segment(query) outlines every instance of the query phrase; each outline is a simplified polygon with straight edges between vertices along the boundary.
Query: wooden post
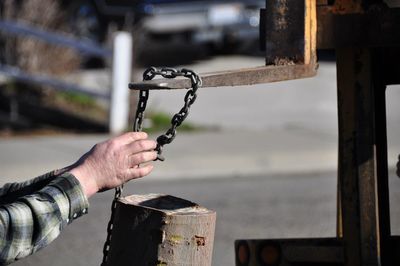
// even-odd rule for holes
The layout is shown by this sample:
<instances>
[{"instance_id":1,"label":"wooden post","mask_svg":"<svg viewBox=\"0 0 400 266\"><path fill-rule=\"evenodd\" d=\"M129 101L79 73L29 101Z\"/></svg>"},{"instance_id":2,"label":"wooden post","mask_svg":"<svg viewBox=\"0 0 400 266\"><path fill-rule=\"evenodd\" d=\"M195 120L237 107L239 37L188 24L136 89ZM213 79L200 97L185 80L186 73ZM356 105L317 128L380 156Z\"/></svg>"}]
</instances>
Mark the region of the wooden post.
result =
<instances>
[{"instance_id":1,"label":"wooden post","mask_svg":"<svg viewBox=\"0 0 400 266\"><path fill-rule=\"evenodd\" d=\"M155 266L192 265L211 266L216 217L216 213L189 201L167 195L149 194L147 195L134 195L122 198L118 201L116 211L109 255L106 265L131 266Z\"/></svg>"}]
</instances>

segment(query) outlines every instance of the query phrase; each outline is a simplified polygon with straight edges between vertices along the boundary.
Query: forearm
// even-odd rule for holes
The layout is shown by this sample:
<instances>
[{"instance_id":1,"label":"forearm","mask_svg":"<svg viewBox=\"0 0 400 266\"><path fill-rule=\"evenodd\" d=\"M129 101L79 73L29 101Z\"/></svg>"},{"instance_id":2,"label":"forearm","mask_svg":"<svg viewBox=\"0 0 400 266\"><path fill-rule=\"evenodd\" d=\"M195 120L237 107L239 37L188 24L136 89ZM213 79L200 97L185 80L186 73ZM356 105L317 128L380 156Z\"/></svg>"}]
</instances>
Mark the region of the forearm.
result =
<instances>
[{"instance_id":1,"label":"forearm","mask_svg":"<svg viewBox=\"0 0 400 266\"><path fill-rule=\"evenodd\" d=\"M0 265L4 265L29 255L46 246L58 236L63 228L74 220L87 212L88 204L87 200L77 179L69 173L64 174L54 177L48 184L35 193L20 198L12 203L0 206Z\"/></svg>"},{"instance_id":2,"label":"forearm","mask_svg":"<svg viewBox=\"0 0 400 266\"><path fill-rule=\"evenodd\" d=\"M51 174L46 175L32 181L32 183L14 184L8 185L0 190L0 265L7 264L33 253L47 245L57 237L66 225L87 211L88 203L87 199L97 192L117 187L133 179L142 177L150 173L153 168L149 163L156 159L158 153L154 150L158 144L154 141L147 139L147 134L142 132L130 132L95 145L92 149L72 165L62 170L66 172L58 176Z\"/></svg>"},{"instance_id":3,"label":"forearm","mask_svg":"<svg viewBox=\"0 0 400 266\"><path fill-rule=\"evenodd\" d=\"M43 188L51 182L56 176L60 175L65 172L69 169L67 166L66 168L55 170L42 175L32 179L22 182L8 183L3 185L0 189L0 205L11 203L20 198L24 196L29 195L38 191Z\"/></svg>"}]
</instances>

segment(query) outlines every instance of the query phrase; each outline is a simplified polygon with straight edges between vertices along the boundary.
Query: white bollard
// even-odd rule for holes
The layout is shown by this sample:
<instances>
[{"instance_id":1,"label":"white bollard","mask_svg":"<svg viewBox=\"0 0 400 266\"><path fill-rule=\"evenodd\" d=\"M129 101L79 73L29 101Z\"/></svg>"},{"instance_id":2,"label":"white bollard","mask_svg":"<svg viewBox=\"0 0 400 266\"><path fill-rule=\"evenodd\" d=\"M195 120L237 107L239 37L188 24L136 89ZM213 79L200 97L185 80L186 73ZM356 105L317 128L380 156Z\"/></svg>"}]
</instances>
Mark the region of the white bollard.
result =
<instances>
[{"instance_id":1,"label":"white bollard","mask_svg":"<svg viewBox=\"0 0 400 266\"><path fill-rule=\"evenodd\" d=\"M112 134L119 134L128 128L129 106L129 93L128 84L131 80L132 62L132 37L130 33L126 32L116 32L114 37L113 52L112 77L112 86L110 108L110 112L109 129Z\"/></svg>"}]
</instances>

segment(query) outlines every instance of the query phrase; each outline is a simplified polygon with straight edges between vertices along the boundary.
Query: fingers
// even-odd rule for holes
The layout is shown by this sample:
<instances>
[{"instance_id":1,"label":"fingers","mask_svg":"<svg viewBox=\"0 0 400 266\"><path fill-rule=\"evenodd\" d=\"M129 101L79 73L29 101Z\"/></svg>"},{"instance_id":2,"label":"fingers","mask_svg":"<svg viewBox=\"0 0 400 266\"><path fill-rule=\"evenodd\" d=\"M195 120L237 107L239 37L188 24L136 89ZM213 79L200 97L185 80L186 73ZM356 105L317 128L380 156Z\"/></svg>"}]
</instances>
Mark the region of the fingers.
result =
<instances>
[{"instance_id":1,"label":"fingers","mask_svg":"<svg viewBox=\"0 0 400 266\"><path fill-rule=\"evenodd\" d=\"M148 164L148 165L143 166L134 168L130 168L128 171L128 180L125 181L127 181L138 178L143 177L149 174L153 169L153 165Z\"/></svg>"},{"instance_id":2,"label":"fingers","mask_svg":"<svg viewBox=\"0 0 400 266\"><path fill-rule=\"evenodd\" d=\"M145 151L151 151L155 149L157 145L157 142L153 140L138 140L136 141L135 141L126 145L125 147L127 154L134 154L139 153Z\"/></svg>"},{"instance_id":3,"label":"fingers","mask_svg":"<svg viewBox=\"0 0 400 266\"><path fill-rule=\"evenodd\" d=\"M122 145L123 144L128 144L139 140L143 140L148 138L148 134L144 132L128 132L116 137L116 140L120 141Z\"/></svg>"},{"instance_id":4,"label":"fingers","mask_svg":"<svg viewBox=\"0 0 400 266\"><path fill-rule=\"evenodd\" d=\"M147 151L145 152L137 153L129 156L129 164L130 168L133 168L138 165L149 162L154 161L157 157L157 152L155 151Z\"/></svg>"}]
</instances>

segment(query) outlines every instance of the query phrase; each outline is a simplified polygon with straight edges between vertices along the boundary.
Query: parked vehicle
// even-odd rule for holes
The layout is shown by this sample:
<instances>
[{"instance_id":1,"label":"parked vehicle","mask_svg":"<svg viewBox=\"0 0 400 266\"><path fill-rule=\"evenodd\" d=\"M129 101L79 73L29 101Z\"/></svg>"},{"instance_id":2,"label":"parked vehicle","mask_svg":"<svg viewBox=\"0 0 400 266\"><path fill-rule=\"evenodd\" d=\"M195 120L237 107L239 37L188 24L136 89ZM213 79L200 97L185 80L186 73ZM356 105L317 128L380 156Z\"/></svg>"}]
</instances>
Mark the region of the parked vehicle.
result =
<instances>
[{"instance_id":1,"label":"parked vehicle","mask_svg":"<svg viewBox=\"0 0 400 266\"><path fill-rule=\"evenodd\" d=\"M265 0L76 0L65 2L69 7L71 14L71 26L78 35L99 41L104 40L108 25L112 22L121 27L128 27L140 25L143 34L151 40L166 41L177 38L186 42L196 44L208 44L217 48L232 48L248 42L258 41L259 9L265 6Z\"/></svg>"}]
</instances>

